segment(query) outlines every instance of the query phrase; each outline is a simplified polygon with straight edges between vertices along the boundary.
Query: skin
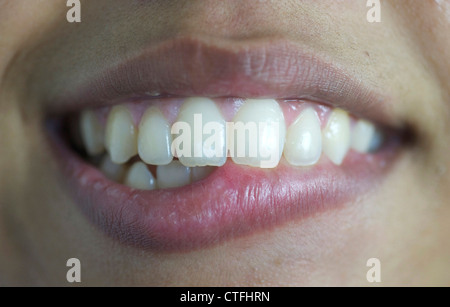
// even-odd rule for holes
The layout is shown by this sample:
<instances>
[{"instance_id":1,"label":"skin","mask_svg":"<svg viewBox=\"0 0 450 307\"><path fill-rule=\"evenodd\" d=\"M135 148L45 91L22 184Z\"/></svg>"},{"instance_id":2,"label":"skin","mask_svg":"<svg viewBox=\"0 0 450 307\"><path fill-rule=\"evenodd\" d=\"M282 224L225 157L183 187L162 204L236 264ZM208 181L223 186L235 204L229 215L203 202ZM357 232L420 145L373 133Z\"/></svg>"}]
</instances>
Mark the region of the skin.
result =
<instances>
[{"instance_id":1,"label":"skin","mask_svg":"<svg viewBox=\"0 0 450 307\"><path fill-rule=\"evenodd\" d=\"M217 0L173 1L82 1L82 23L69 25L65 18L68 9L63 1L0 0L0 285L66 285L67 259L77 257L82 263L82 285L228 285L306 286L313 285L352 285L373 286L366 281L367 259L377 257L382 263L382 286L422 285L450 285L450 246L448 242L450 210L450 145L448 141L450 101L450 3L445 1L382 1L382 23L368 23L365 18L368 9L363 1L221 1ZM160 254L124 246L107 237L83 216L60 182L61 175L49 152L42 122L47 111L46 98L66 86L55 77L77 68L88 74L133 53L144 45L178 35L231 41L277 38L282 37L303 44L359 76L391 97L391 111L396 122L408 124L414 132L414 142L405 148L391 169L377 186L348 206L208 248L185 253Z\"/></svg>"}]
</instances>

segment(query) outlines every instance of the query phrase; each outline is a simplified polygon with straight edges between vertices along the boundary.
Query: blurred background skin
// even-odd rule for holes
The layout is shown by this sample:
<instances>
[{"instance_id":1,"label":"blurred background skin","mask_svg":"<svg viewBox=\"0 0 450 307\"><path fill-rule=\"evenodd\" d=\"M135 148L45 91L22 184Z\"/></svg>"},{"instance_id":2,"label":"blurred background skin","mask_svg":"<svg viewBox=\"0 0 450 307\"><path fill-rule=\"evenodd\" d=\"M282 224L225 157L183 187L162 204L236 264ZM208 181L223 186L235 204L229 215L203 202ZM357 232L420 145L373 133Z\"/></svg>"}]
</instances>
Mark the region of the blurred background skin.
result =
<instances>
[{"instance_id":1,"label":"blurred background skin","mask_svg":"<svg viewBox=\"0 0 450 307\"><path fill-rule=\"evenodd\" d=\"M292 1L218 1L187 0L171 1L130 1L108 0L82 1L82 23L70 25L66 20L66 0L0 0L0 285L66 285L67 259L77 257L82 262L82 285L366 285L367 259L377 257L382 263L382 285L450 285L450 249L448 237L450 230L450 1L382 1L382 23L371 24L366 21L366 1ZM88 69L116 61L144 45L177 35L227 39L231 42L256 38L282 37L307 45L360 75L373 85L390 93L395 102L391 110L396 118L410 123L416 131L416 143L405 151L381 184L348 208L328 212L297 223L288 223L273 230L226 242L218 246L182 254L159 254L123 246L104 235L83 216L58 180L59 171L49 152L42 122L46 109L45 94L69 85L47 80L48 70L59 69L62 74L73 69Z\"/></svg>"}]
</instances>

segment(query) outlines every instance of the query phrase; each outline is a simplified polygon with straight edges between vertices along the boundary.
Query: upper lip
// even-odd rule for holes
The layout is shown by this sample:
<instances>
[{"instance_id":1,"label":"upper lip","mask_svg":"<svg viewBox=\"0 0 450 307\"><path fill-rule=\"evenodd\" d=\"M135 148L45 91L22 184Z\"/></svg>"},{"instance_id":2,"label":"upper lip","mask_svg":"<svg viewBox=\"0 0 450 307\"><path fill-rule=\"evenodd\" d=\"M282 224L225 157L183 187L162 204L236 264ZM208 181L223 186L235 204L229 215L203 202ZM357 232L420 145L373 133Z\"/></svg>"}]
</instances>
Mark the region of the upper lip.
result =
<instances>
[{"instance_id":1,"label":"upper lip","mask_svg":"<svg viewBox=\"0 0 450 307\"><path fill-rule=\"evenodd\" d=\"M349 154L348 161L338 168L328 164L320 165L309 170L290 169L282 165L269 176L257 169L240 170L241 166L228 163L207 180L174 190L144 191L134 191L124 186L107 181L99 172L79 160L58 142L53 142L57 158L69 183L69 189L87 214L113 236L125 242L146 248L168 250L197 248L278 224L288 220L300 218L329 207L339 206L371 186L383 171L381 160L385 162L392 161L387 154L374 155L373 159L366 159ZM53 113L116 103L121 99L144 96L146 92L157 91L162 95L231 97L265 97L305 99L317 101L346 109L357 115L382 122L394 123L388 111L388 99L363 85L343 70L301 49L298 45L285 41L245 43L227 45L207 43L197 39L177 38L157 45L146 50L138 56L91 77L88 81L75 87L69 86L52 99Z\"/></svg>"},{"instance_id":2,"label":"upper lip","mask_svg":"<svg viewBox=\"0 0 450 307\"><path fill-rule=\"evenodd\" d=\"M122 99L146 96L149 92L158 93L162 96L196 96L219 97L270 98L308 100L346 109L356 116L366 118L390 126L398 125L390 109L390 99L386 92L380 93L366 85L363 81L336 64L325 60L321 57L297 44L287 40L258 41L249 43L209 42L196 38L181 37L156 44L144 50L133 57L89 77L79 85L66 87L50 98L52 111L66 111L116 103Z\"/></svg>"}]
</instances>

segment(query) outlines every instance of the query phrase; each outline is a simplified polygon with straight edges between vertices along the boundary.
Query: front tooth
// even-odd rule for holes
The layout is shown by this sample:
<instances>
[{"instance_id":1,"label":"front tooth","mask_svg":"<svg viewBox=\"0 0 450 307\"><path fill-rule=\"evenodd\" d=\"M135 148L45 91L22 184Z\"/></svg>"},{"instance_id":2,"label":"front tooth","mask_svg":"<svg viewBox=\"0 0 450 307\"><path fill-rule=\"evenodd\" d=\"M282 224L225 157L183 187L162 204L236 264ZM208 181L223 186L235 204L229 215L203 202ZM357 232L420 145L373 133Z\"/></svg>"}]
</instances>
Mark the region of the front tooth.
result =
<instances>
[{"instance_id":1,"label":"front tooth","mask_svg":"<svg viewBox=\"0 0 450 307\"><path fill-rule=\"evenodd\" d=\"M178 160L173 160L170 164L162 166L157 166L156 173L157 171L157 186L162 189L167 188L172 188L179 187L187 185L191 183L191 169L181 164Z\"/></svg>"},{"instance_id":2,"label":"front tooth","mask_svg":"<svg viewBox=\"0 0 450 307\"><path fill-rule=\"evenodd\" d=\"M104 151L104 142L103 144L104 136L104 132L102 127L94 112L90 110L82 112L80 120L80 127L81 137L83 141L84 146L88 154L92 156L100 154Z\"/></svg>"},{"instance_id":3,"label":"front tooth","mask_svg":"<svg viewBox=\"0 0 450 307\"><path fill-rule=\"evenodd\" d=\"M199 181L209 176L215 169L215 167L207 166L205 167L193 167L191 170L191 180L192 182Z\"/></svg>"},{"instance_id":4,"label":"front tooth","mask_svg":"<svg viewBox=\"0 0 450 307\"><path fill-rule=\"evenodd\" d=\"M190 150L176 151L177 156L179 160L183 165L191 167L206 166L221 166L225 164L227 158L226 153L226 126L225 121L219 110L213 101L207 98L194 97L186 99L179 113L176 123L183 122L187 123L190 127L190 133L185 134L190 137Z\"/></svg>"},{"instance_id":5,"label":"front tooth","mask_svg":"<svg viewBox=\"0 0 450 307\"><path fill-rule=\"evenodd\" d=\"M137 135L131 114L127 108L123 106L116 106L111 111L108 117L106 131L105 144L113 162L119 164L127 162L129 159L137 154Z\"/></svg>"},{"instance_id":6,"label":"front tooth","mask_svg":"<svg viewBox=\"0 0 450 307\"><path fill-rule=\"evenodd\" d=\"M113 181L120 182L124 176L126 169L124 165L122 164L116 164L112 162L108 154L102 160L99 168L106 177Z\"/></svg>"},{"instance_id":7,"label":"front tooth","mask_svg":"<svg viewBox=\"0 0 450 307\"><path fill-rule=\"evenodd\" d=\"M131 166L126 175L124 182L124 184L132 188L143 190L151 190L155 189L155 180L153 176L149 170L148 171L147 165L141 162L137 162Z\"/></svg>"},{"instance_id":8,"label":"front tooth","mask_svg":"<svg viewBox=\"0 0 450 307\"><path fill-rule=\"evenodd\" d=\"M355 150L361 153L367 153L370 148L372 140L375 134L375 126L371 123L365 120L359 120L356 124L353 129L352 136L352 140L351 147Z\"/></svg>"},{"instance_id":9,"label":"front tooth","mask_svg":"<svg viewBox=\"0 0 450 307\"><path fill-rule=\"evenodd\" d=\"M316 112L313 108L307 108L301 113L295 121L288 129L286 138L286 142L284 150L284 155L286 159L291 165L298 166L305 166L314 165L320 158L322 151L322 145L321 126L319 118Z\"/></svg>"},{"instance_id":10,"label":"front tooth","mask_svg":"<svg viewBox=\"0 0 450 307\"><path fill-rule=\"evenodd\" d=\"M248 99L242 106L234 117L234 127L233 131L228 131L229 135L229 140L230 152L234 163L256 167L265 168L273 168L277 166L281 158L286 135L286 127L283 113L278 103L272 99ZM243 129L242 123L249 129Z\"/></svg>"},{"instance_id":11,"label":"front tooth","mask_svg":"<svg viewBox=\"0 0 450 307\"><path fill-rule=\"evenodd\" d=\"M330 160L337 165L340 165L343 161L349 149L350 145L350 119L348 113L340 109L335 109L331 113L326 126L323 131L323 150Z\"/></svg>"},{"instance_id":12,"label":"front tooth","mask_svg":"<svg viewBox=\"0 0 450 307\"><path fill-rule=\"evenodd\" d=\"M173 157L170 148L172 141L172 137L170 133L170 125L163 115L157 107L150 107L145 113L140 122L138 140L138 152L142 160L148 164L157 165L167 165L172 161Z\"/></svg>"}]
</instances>

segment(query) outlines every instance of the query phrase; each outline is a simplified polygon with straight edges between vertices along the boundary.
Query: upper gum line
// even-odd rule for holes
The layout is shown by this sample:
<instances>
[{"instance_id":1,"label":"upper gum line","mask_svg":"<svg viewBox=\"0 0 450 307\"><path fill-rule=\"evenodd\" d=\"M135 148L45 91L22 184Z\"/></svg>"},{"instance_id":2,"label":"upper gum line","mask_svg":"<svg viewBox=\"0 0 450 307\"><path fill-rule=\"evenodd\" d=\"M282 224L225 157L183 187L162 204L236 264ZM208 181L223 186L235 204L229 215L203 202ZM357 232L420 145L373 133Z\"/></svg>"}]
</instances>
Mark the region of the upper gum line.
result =
<instances>
[{"instance_id":1,"label":"upper gum line","mask_svg":"<svg viewBox=\"0 0 450 307\"><path fill-rule=\"evenodd\" d=\"M162 113L171 126L176 121L179 110L186 99L191 97L185 98L169 98L145 100L141 101L125 102L118 105L125 106L131 113L135 127L138 127L146 110L151 107L157 107ZM274 99L279 103L284 115L286 126L287 128L294 122L297 117L305 108L310 107L314 108L319 117L322 127L326 124L329 113L334 109L331 107L302 100L296 100ZM232 122L235 115L240 107L247 100L242 98L207 98L213 101L220 111L226 122ZM110 112L115 106L106 106L108 107L99 108L94 111L100 122L104 126L106 126L107 119ZM355 118L351 117L353 124Z\"/></svg>"}]
</instances>

